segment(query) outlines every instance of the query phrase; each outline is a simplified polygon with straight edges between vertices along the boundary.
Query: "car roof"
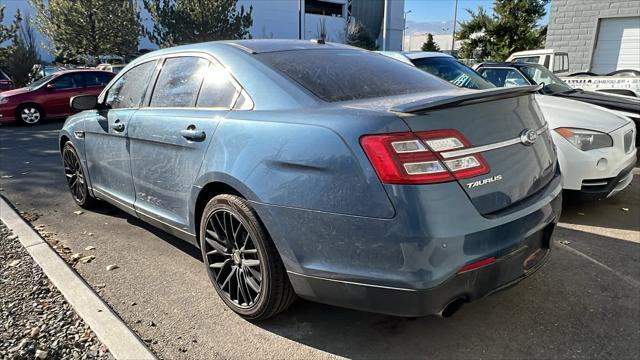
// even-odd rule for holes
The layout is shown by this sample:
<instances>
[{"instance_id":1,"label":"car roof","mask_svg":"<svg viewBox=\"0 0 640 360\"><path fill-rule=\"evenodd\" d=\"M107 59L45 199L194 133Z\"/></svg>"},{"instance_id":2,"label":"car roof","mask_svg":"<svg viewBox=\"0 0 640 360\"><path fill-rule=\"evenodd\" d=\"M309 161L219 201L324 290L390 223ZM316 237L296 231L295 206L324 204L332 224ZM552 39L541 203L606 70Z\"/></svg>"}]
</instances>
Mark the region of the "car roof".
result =
<instances>
[{"instance_id":1,"label":"car roof","mask_svg":"<svg viewBox=\"0 0 640 360\"><path fill-rule=\"evenodd\" d=\"M532 64L513 62L484 62L479 64L478 63L477 67L515 67L531 65L535 65L537 64Z\"/></svg>"},{"instance_id":2,"label":"car roof","mask_svg":"<svg viewBox=\"0 0 640 360\"><path fill-rule=\"evenodd\" d=\"M66 74L73 73L92 72L98 72L103 73L112 74L111 72L107 71L100 70L94 69L69 69L65 70L61 70L56 72L56 74Z\"/></svg>"},{"instance_id":3,"label":"car roof","mask_svg":"<svg viewBox=\"0 0 640 360\"><path fill-rule=\"evenodd\" d=\"M510 56L521 55L536 55L552 53L561 53L552 49L537 49L535 50L528 50L515 52Z\"/></svg>"},{"instance_id":4,"label":"car roof","mask_svg":"<svg viewBox=\"0 0 640 360\"><path fill-rule=\"evenodd\" d=\"M438 52L414 51L405 51L407 52L402 52L403 55L412 60L424 58L431 58L440 57L455 58L449 54Z\"/></svg>"},{"instance_id":5,"label":"car roof","mask_svg":"<svg viewBox=\"0 0 640 360\"><path fill-rule=\"evenodd\" d=\"M362 49L338 43L325 42L314 40L298 40L276 39L255 39L253 40L245 40L223 41L219 43L227 44L241 49L252 54L286 51L301 50L314 50L337 49L345 49L362 50Z\"/></svg>"}]
</instances>

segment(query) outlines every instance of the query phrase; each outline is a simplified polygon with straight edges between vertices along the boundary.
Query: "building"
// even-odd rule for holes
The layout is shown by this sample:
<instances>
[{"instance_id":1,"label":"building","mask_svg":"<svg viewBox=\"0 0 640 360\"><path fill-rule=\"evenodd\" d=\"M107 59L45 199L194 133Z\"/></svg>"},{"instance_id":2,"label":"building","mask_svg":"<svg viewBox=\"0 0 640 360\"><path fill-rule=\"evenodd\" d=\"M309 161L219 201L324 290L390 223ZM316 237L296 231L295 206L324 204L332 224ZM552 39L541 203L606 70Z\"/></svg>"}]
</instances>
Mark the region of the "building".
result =
<instances>
[{"instance_id":1,"label":"building","mask_svg":"<svg viewBox=\"0 0 640 360\"><path fill-rule=\"evenodd\" d=\"M568 52L569 58L569 72L588 71L603 74L622 69L629 69L640 70L640 0L552 0L545 48Z\"/></svg>"},{"instance_id":2,"label":"building","mask_svg":"<svg viewBox=\"0 0 640 360\"><path fill-rule=\"evenodd\" d=\"M427 33L411 33L406 35L405 36L405 40L404 47L405 51L421 51L422 46L426 40ZM433 34L433 40L439 47L442 52L449 54L451 53L452 34ZM459 40L455 42L454 54L457 54L457 52L460 48L461 43Z\"/></svg>"},{"instance_id":3,"label":"building","mask_svg":"<svg viewBox=\"0 0 640 360\"><path fill-rule=\"evenodd\" d=\"M327 41L344 43L346 41L347 27L350 20L357 20L363 23L372 34L374 38L378 39L379 49L383 48L383 37L386 37L386 50L402 50L402 33L404 26L404 0L239 0L237 6L252 7L253 27L249 30L253 38L310 39L320 38L321 33L325 32ZM34 15L35 11L31 6L29 2L25 1L6 3L5 17L4 22L8 24L13 20L13 15L18 8L25 15ZM142 0L137 0L142 10L141 15L144 24L148 29L152 26L149 14L143 9ZM140 48L158 48L147 39L143 38L140 43ZM51 56L43 45L41 49L41 55L46 62L52 60ZM42 43L46 41L41 34L36 34L38 41Z\"/></svg>"}]
</instances>

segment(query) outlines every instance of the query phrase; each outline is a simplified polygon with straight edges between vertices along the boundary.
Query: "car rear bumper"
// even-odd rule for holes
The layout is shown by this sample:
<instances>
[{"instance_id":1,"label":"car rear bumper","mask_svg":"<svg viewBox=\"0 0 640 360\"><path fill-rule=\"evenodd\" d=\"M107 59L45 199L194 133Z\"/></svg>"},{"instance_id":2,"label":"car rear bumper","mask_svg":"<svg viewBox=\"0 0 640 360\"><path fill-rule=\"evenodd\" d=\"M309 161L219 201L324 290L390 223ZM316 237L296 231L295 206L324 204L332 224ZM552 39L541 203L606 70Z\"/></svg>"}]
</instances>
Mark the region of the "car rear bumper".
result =
<instances>
[{"instance_id":1,"label":"car rear bumper","mask_svg":"<svg viewBox=\"0 0 640 360\"><path fill-rule=\"evenodd\" d=\"M393 219L372 218L285 207L252 202L254 208L265 225L279 252L297 294L310 300L345 307L403 316L420 316L440 312L446 303L458 297L471 301L518 281L535 270L524 271L522 265L533 239L544 239L540 248L548 248L553 227L560 215L562 201L560 176L556 175L545 188L502 213L489 216L481 216L458 184L453 182L426 186L391 186L387 190L397 211ZM495 263L473 271L457 274L464 266L490 257L496 257Z\"/></svg>"},{"instance_id":2,"label":"car rear bumper","mask_svg":"<svg viewBox=\"0 0 640 360\"><path fill-rule=\"evenodd\" d=\"M464 302L471 302L516 284L537 271L548 260L550 253L551 237L555 224L550 224L542 230L530 236L517 246L501 257L497 258L495 262L476 269L456 274L437 287L422 290L377 286L364 283L348 282L299 274L294 272L289 272L289 277L298 295L304 298L329 304L360 310L397 316L414 317L443 313L447 305L457 301Z\"/></svg>"}]
</instances>

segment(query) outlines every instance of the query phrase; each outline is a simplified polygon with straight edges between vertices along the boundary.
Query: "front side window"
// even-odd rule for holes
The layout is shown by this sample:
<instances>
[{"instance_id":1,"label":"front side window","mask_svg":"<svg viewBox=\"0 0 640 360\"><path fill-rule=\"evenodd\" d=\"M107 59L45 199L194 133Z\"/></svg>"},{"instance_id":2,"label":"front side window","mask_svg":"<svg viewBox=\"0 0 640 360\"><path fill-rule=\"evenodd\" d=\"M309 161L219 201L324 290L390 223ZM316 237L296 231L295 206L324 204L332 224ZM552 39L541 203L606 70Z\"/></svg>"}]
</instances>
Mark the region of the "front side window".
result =
<instances>
[{"instance_id":1,"label":"front side window","mask_svg":"<svg viewBox=\"0 0 640 360\"><path fill-rule=\"evenodd\" d=\"M380 54L372 54L366 51L354 50L328 50L298 50L262 53L255 55L257 59L286 76L321 99L330 102L374 98L451 89L452 85L412 66Z\"/></svg>"},{"instance_id":2,"label":"front side window","mask_svg":"<svg viewBox=\"0 0 640 360\"><path fill-rule=\"evenodd\" d=\"M65 74L67 75L62 75L52 81L51 83L55 88L57 90L61 90L78 88L82 87L82 74Z\"/></svg>"},{"instance_id":3,"label":"front side window","mask_svg":"<svg viewBox=\"0 0 640 360\"><path fill-rule=\"evenodd\" d=\"M150 78L153 72L156 62L150 61L132 68L116 81L107 93L106 103L111 109L124 108L138 108L141 104Z\"/></svg>"},{"instance_id":4,"label":"front side window","mask_svg":"<svg viewBox=\"0 0 640 360\"><path fill-rule=\"evenodd\" d=\"M529 85L529 83L524 77L524 76L514 69L490 69L482 69L481 73L485 78L498 87L511 87L518 86Z\"/></svg>"},{"instance_id":5,"label":"front side window","mask_svg":"<svg viewBox=\"0 0 640 360\"><path fill-rule=\"evenodd\" d=\"M225 70L219 66L215 65L211 65L205 73L204 79L197 102L197 107L206 107L223 108L227 109L231 107L234 98L237 91Z\"/></svg>"},{"instance_id":6,"label":"front side window","mask_svg":"<svg viewBox=\"0 0 640 360\"><path fill-rule=\"evenodd\" d=\"M429 58L412 59L413 64L420 69L448 81L453 84L460 87L472 89L485 89L494 88L494 86L478 74L471 69L452 58L440 57L433 57Z\"/></svg>"},{"instance_id":7,"label":"front side window","mask_svg":"<svg viewBox=\"0 0 640 360\"><path fill-rule=\"evenodd\" d=\"M544 89L545 91L554 93L559 92L565 92L573 90L572 88L547 69L538 65L529 65L521 68L524 73L532 79L537 85L544 84Z\"/></svg>"},{"instance_id":8,"label":"front side window","mask_svg":"<svg viewBox=\"0 0 640 360\"><path fill-rule=\"evenodd\" d=\"M194 106L199 90L209 66L209 61L205 59L197 57L178 57L166 59L156 83L150 103L150 107L189 107Z\"/></svg>"}]
</instances>

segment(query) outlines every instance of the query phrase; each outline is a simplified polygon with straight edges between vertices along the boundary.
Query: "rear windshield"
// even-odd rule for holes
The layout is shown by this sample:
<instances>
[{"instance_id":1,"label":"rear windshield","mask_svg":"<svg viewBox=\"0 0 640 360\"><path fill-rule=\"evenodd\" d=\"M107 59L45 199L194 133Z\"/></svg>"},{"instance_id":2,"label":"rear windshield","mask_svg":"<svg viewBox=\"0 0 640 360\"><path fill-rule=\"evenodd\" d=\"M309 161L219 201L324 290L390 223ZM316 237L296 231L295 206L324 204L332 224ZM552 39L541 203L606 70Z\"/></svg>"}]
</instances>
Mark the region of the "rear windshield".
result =
<instances>
[{"instance_id":1,"label":"rear windshield","mask_svg":"<svg viewBox=\"0 0 640 360\"><path fill-rule=\"evenodd\" d=\"M281 72L323 100L329 102L372 98L449 89L451 85L431 75L417 69L409 65L383 55L355 50L339 50L300 50L264 53L256 55L258 59Z\"/></svg>"}]
</instances>

